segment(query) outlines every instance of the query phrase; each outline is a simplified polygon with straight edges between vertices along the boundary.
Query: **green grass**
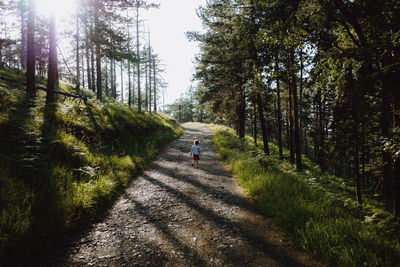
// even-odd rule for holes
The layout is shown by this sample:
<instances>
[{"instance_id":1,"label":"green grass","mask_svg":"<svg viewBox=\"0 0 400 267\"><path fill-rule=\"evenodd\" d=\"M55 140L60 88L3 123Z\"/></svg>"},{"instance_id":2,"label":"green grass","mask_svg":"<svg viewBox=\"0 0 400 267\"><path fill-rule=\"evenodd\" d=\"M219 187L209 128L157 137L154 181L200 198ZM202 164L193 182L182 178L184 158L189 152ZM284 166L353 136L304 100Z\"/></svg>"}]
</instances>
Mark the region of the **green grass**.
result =
<instances>
[{"instance_id":1,"label":"green grass","mask_svg":"<svg viewBox=\"0 0 400 267\"><path fill-rule=\"evenodd\" d=\"M182 127L170 118L161 114L139 113L118 102L107 100L101 103L96 100L90 91L86 91L91 106L69 99L60 98L55 108L45 106L45 96L43 92L39 92L35 99L28 99L23 88L0 80L0 266L3 259L14 257L24 258L41 257L39 251L46 251L60 234L74 229L109 206L121 190L129 184L146 166L156 155L159 149L183 133ZM72 91L68 86L63 86L62 90ZM12 75L2 70L1 75ZM13 73L13 78L24 78Z\"/></svg>"},{"instance_id":2,"label":"green grass","mask_svg":"<svg viewBox=\"0 0 400 267\"><path fill-rule=\"evenodd\" d=\"M255 148L250 139L239 140L231 129L220 126L211 126L215 134L213 140L220 156L229 163L240 185L244 187L250 195L268 216L272 218L276 224L297 246L318 257L331 266L400 266L399 224L395 223L389 212L382 209L383 205L372 199L365 198L366 204L361 208L356 204L351 188L342 179L320 172L315 164L305 158L304 160L306 167L304 172L296 172L292 166L286 161L279 160L277 148L271 143L272 156L264 156L260 148Z\"/></svg>"}]
</instances>

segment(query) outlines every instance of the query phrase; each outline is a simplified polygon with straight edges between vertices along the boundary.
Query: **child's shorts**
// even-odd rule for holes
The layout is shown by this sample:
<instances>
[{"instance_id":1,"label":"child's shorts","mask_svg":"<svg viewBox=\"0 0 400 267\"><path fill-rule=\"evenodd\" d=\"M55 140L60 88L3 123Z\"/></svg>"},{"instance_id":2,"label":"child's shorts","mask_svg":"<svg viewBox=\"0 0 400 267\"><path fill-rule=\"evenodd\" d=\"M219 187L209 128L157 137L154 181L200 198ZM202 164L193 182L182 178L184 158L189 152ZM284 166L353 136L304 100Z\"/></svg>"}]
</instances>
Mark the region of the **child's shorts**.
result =
<instances>
[{"instance_id":1,"label":"child's shorts","mask_svg":"<svg viewBox=\"0 0 400 267\"><path fill-rule=\"evenodd\" d=\"M199 160L200 159L199 155L195 154L193 154L193 160Z\"/></svg>"}]
</instances>

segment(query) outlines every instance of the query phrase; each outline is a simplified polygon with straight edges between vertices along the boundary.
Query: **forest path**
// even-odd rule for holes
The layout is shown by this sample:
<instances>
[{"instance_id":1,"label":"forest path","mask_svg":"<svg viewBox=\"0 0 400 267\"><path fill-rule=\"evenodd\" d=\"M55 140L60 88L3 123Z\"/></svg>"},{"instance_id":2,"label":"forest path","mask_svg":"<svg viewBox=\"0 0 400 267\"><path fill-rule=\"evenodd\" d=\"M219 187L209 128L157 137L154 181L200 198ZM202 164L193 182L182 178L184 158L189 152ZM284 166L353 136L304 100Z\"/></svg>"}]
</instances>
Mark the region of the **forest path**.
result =
<instances>
[{"instance_id":1,"label":"forest path","mask_svg":"<svg viewBox=\"0 0 400 267\"><path fill-rule=\"evenodd\" d=\"M141 176L131 184L116 202L103 221L95 223L87 233L76 241L65 257L56 265L69 266L244 266L319 266L319 263L306 254L292 249L274 228L269 220L260 214L246 197L224 164L217 156L211 140L212 134L210 130L202 126L186 125L184 134L165 148ZM194 139L200 140L202 156L198 170L192 166L189 151Z\"/></svg>"}]
</instances>

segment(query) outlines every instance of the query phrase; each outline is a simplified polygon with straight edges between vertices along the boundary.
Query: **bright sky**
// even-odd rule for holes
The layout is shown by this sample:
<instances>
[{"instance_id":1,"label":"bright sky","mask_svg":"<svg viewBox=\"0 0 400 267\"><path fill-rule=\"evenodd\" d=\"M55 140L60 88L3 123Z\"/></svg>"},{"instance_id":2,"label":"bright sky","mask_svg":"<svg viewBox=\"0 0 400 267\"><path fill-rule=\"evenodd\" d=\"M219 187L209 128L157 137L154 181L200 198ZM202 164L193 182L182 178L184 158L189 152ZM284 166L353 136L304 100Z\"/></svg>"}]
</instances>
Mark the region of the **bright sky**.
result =
<instances>
[{"instance_id":1,"label":"bright sky","mask_svg":"<svg viewBox=\"0 0 400 267\"><path fill-rule=\"evenodd\" d=\"M189 88L194 71L194 66L193 62L195 56L198 52L198 43L190 42L186 39L185 32L190 31L202 31L202 24L196 13L196 9L200 6L206 4L206 0L154 0L153 3L160 3L160 9L152 9L147 12L145 24L150 28L152 45L155 51L166 65L166 71L163 76L168 85L165 96L165 104L171 104L185 92ZM144 10L141 14L145 14Z\"/></svg>"},{"instance_id":2,"label":"bright sky","mask_svg":"<svg viewBox=\"0 0 400 267\"><path fill-rule=\"evenodd\" d=\"M76 1L74 0L68 0L70 1L62 0L57 0L59 1L53 0L34 0L36 8L36 10L40 13L38 14L50 15L54 14L56 17L65 16L69 16L74 13L74 12L76 8Z\"/></svg>"}]
</instances>

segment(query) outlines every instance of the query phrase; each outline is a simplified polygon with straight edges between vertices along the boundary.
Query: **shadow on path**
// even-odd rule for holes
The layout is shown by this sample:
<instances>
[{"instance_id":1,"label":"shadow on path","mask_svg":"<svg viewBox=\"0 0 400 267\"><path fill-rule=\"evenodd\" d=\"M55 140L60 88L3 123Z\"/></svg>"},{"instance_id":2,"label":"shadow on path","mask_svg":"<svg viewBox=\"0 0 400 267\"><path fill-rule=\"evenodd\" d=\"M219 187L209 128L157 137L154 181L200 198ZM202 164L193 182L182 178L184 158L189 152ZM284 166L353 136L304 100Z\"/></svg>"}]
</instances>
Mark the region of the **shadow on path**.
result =
<instances>
[{"instance_id":1,"label":"shadow on path","mask_svg":"<svg viewBox=\"0 0 400 267\"><path fill-rule=\"evenodd\" d=\"M208 129L194 126L186 126L186 133L170 144L147 169L124 193L102 221L96 222L82 238L76 240L67 257L61 260L63 266L80 266L84 265L107 266L313 266L319 266L309 256L292 250L282 239L270 223L243 195L229 172L217 157L211 141L212 134ZM188 154L194 139L200 140L202 158L199 169L192 168Z\"/></svg>"}]
</instances>

